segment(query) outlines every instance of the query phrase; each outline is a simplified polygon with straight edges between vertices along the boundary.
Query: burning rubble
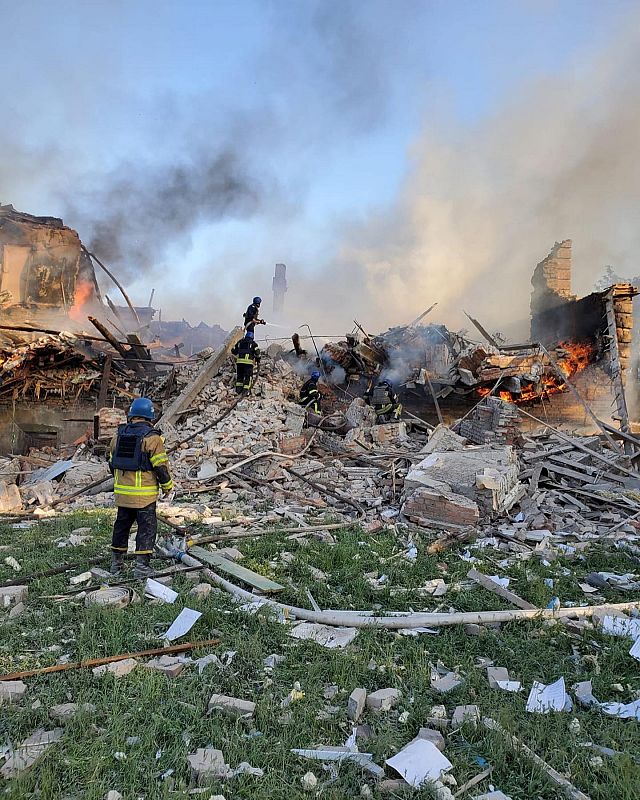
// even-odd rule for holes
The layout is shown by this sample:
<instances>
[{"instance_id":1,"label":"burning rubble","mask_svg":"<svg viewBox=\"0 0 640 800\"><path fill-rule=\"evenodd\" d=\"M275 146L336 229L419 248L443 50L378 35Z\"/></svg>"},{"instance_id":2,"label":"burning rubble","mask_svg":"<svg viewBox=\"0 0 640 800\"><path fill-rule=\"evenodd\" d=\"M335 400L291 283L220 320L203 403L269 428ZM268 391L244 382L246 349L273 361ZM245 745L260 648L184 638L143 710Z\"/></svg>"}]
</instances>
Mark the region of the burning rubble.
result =
<instances>
[{"instance_id":1,"label":"burning rubble","mask_svg":"<svg viewBox=\"0 0 640 800\"><path fill-rule=\"evenodd\" d=\"M321 384L324 416L308 415L297 401L302 377L315 362L297 341L293 354L272 343L263 355L252 397L237 397L231 348L242 334L241 327L191 359L152 360L157 351L143 343L142 330L119 337L95 318L96 337L81 333L36 334L18 326L2 332L0 395L25 438L20 447L14 435L0 464L0 521L12 535L0 620L19 640L5 656L7 674L0 676L0 700L18 709L26 692L45 693L48 673L90 668L86 681L125 681L135 669L136 687L151 673L160 673L169 733L176 719L203 713L233 717L234 732L224 738L252 748L251 764L201 746L186 755L191 783L263 779L273 768L272 743L266 757L260 746L266 725L289 726L294 749L282 759L350 760L363 771L361 795L409 789L406 780L387 781L384 768L355 744L311 748L308 736L334 742L337 721L348 744L375 737L382 718L387 729L430 720L408 746L438 754L463 725L497 726L478 709L499 704L497 689L514 692L510 712L546 711L536 699L548 687L535 680L526 709L517 694L522 686L492 660L463 657L445 667L441 647L427 642L443 626L461 627L458 645L463 652L469 636L482 637L483 653L504 658L500 624L531 620L522 636L527 653L549 641L567 646L563 671L606 611L619 627L638 621L621 615L634 603L611 604L612 593L636 587L635 575L587 571L579 557L592 546L616 546L615 557L637 557L640 475L636 470L640 439L596 417L597 434L576 436L548 423L550 406L573 394L579 381L594 369L614 386L616 361L625 358L621 308L632 301L633 289L617 288L589 301L609 313L607 323L552 342L510 346L495 340L480 344L438 325L412 324L376 337L351 336L322 350L321 361L331 376ZM145 393L158 407L177 496L158 503L162 568L138 588L103 571L100 555L69 564L67 551L82 554L95 537L100 511L113 505L113 484L104 453L132 398ZM135 643L84 661L75 637L79 615L99 610L91 619L99 627L116 614L135 614ZM407 413L401 422L380 424L357 390L359 383L391 375L422 416ZM21 777L58 740L67 748L73 725L32 734L5 760L1 778ZM23 573L24 553L15 530L37 524L38 552L55 529L54 547L65 549L65 562L31 576ZM60 443L40 415L30 429L16 410L21 399L44 415L55 405L81 429ZM49 627L57 642L25 653L36 603L38 618L50 611L58 622L69 618L73 636ZM337 664L335 685L316 686L310 665L319 647L337 650L322 668ZM585 684L577 697L602 712L638 718L637 703L599 703ZM429 634L411 671L401 661L411 649L383 639L388 630L396 637ZM71 702L61 705L43 710L54 721L97 712L96 706ZM347 671L339 653L350 647L360 628L377 629L375 650L351 648ZM582 602L559 600L555 581L566 593L570 576L579 579ZM86 512L87 525L59 535L66 512ZM476 679L471 692L465 678L478 665L487 670L490 698ZM455 419L432 426L427 402L443 406ZM174 751L163 756L171 765L156 778L164 782L181 770ZM389 769L400 759L381 737L371 752L384 752ZM39 593L40 581L59 574L59 594ZM447 694L454 691L477 704L446 709ZM313 734L305 723L314 694L333 703L313 710ZM230 650L194 658L184 653L215 648L223 638ZM239 722L249 726L258 711L262 730L237 735ZM269 648L254 666L256 642L267 638ZM214 697L200 697L206 679L215 681ZM508 588L511 568L520 578L519 594ZM217 627L216 639L198 638L205 625ZM21 759L31 740L38 742L33 760ZM300 780L313 789L318 779L309 771ZM285 689L278 663L288 661ZM238 653L244 662L241 670L229 667ZM138 747L141 737L129 736L125 747ZM531 418L538 426L534 433L521 423ZM441 781L438 796L454 796ZM172 603L185 605L176 616L169 612ZM125 762L128 752L118 749L113 757ZM515 653L510 675L521 672ZM495 595L510 607L495 610ZM313 562L326 550L322 570ZM30 698L27 714L40 713ZM608 333L616 327L615 353ZM189 632L189 643L172 643ZM169 683L181 679L179 694ZM562 709L567 698L562 677Z\"/></svg>"}]
</instances>

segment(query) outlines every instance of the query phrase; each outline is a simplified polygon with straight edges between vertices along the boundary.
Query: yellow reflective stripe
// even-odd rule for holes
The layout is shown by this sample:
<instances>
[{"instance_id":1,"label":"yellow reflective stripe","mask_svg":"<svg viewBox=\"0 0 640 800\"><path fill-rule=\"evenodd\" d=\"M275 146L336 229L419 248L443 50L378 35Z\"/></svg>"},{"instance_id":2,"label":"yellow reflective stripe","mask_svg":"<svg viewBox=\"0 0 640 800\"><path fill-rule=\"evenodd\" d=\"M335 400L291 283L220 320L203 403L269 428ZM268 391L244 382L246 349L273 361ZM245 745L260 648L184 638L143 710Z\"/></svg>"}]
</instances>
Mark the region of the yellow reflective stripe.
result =
<instances>
[{"instance_id":1,"label":"yellow reflective stripe","mask_svg":"<svg viewBox=\"0 0 640 800\"><path fill-rule=\"evenodd\" d=\"M238 357L236 363L239 364L244 364L253 365L254 361L252 357L248 356L244 357Z\"/></svg>"},{"instance_id":2,"label":"yellow reflective stripe","mask_svg":"<svg viewBox=\"0 0 640 800\"><path fill-rule=\"evenodd\" d=\"M168 462L168 457L166 453L162 453L154 455L150 459L151 465L156 466L160 464Z\"/></svg>"},{"instance_id":3,"label":"yellow reflective stripe","mask_svg":"<svg viewBox=\"0 0 640 800\"><path fill-rule=\"evenodd\" d=\"M171 479L167 483L159 485L164 492L170 491L173 487L173 482Z\"/></svg>"},{"instance_id":4,"label":"yellow reflective stripe","mask_svg":"<svg viewBox=\"0 0 640 800\"><path fill-rule=\"evenodd\" d=\"M114 484L114 493L117 494L138 495L142 496L151 495L158 495L158 490L157 486L136 487Z\"/></svg>"},{"instance_id":5,"label":"yellow reflective stripe","mask_svg":"<svg viewBox=\"0 0 640 800\"><path fill-rule=\"evenodd\" d=\"M150 492L144 491L140 491L140 489L114 489L113 492L115 494L125 495L128 497L158 497L158 490Z\"/></svg>"}]
</instances>

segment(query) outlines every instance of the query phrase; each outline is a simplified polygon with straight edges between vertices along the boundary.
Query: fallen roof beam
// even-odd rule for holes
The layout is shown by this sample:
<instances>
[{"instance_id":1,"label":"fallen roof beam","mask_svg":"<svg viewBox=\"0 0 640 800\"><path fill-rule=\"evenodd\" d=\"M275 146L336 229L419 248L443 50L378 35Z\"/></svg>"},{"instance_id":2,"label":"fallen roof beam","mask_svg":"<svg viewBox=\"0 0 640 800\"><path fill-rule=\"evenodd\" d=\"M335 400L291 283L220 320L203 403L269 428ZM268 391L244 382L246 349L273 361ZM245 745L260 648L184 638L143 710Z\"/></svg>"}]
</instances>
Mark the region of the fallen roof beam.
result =
<instances>
[{"instance_id":1,"label":"fallen roof beam","mask_svg":"<svg viewBox=\"0 0 640 800\"><path fill-rule=\"evenodd\" d=\"M183 410L189 406L200 392L221 368L228 357L232 348L243 335L243 328L237 325L228 335L219 348L209 357L193 380L185 388L181 393L167 408L160 419L158 424L173 425Z\"/></svg>"}]
</instances>

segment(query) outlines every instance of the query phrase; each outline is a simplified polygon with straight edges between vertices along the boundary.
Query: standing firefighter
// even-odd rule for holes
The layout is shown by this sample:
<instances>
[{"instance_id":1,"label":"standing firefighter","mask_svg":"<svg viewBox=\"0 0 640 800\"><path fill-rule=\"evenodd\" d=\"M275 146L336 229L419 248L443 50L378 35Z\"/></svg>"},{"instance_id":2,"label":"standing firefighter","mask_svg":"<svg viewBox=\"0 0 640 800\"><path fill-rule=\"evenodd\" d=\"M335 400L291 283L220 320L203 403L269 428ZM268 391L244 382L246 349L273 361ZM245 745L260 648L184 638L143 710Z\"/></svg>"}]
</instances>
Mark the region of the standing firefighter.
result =
<instances>
[{"instance_id":1,"label":"standing firefighter","mask_svg":"<svg viewBox=\"0 0 640 800\"><path fill-rule=\"evenodd\" d=\"M262 299L256 295L244 314L244 326L246 331L254 334L255 324L266 324L264 320L260 318L260 307Z\"/></svg>"},{"instance_id":2,"label":"standing firefighter","mask_svg":"<svg viewBox=\"0 0 640 800\"><path fill-rule=\"evenodd\" d=\"M109 452L109 465L114 478L114 492L118 510L112 537L112 559L111 574L120 575L133 522L137 522L135 578L143 578L153 572L150 563L155 544L157 532L156 503L160 489L166 497L173 491L173 484L168 467L168 458L161 435L152 425L155 415L153 404L149 398L137 398L132 403L128 412L126 425L121 425L116 436L111 441Z\"/></svg>"},{"instance_id":3,"label":"standing firefighter","mask_svg":"<svg viewBox=\"0 0 640 800\"><path fill-rule=\"evenodd\" d=\"M249 394L253 385L254 367L260 363L261 354L258 346L254 340L254 335L252 331L247 331L243 339L237 342L231 350L232 354L236 356L236 390L237 394Z\"/></svg>"},{"instance_id":4,"label":"standing firefighter","mask_svg":"<svg viewBox=\"0 0 640 800\"><path fill-rule=\"evenodd\" d=\"M365 401L374 408L376 415L376 422L379 424L399 420L402 412L402 405L400 404L391 384L388 380L383 380L376 385L375 388L369 388L365 394Z\"/></svg>"},{"instance_id":5,"label":"standing firefighter","mask_svg":"<svg viewBox=\"0 0 640 800\"><path fill-rule=\"evenodd\" d=\"M321 415L321 395L318 386L318 381L321 375L319 371L315 370L311 374L310 378L304 383L300 390L299 403L308 410Z\"/></svg>"}]
</instances>

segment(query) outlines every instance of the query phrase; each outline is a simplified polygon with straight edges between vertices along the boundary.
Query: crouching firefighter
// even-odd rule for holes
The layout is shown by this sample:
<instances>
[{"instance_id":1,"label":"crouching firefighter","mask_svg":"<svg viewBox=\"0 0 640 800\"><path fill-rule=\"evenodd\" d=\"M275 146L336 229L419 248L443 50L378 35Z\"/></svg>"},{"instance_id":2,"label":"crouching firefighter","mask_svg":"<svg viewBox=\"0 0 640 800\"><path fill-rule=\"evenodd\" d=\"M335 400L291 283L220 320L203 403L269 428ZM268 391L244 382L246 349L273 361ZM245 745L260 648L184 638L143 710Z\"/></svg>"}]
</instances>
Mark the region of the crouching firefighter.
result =
<instances>
[{"instance_id":1,"label":"crouching firefighter","mask_svg":"<svg viewBox=\"0 0 640 800\"><path fill-rule=\"evenodd\" d=\"M314 370L311 374L310 378L305 382L301 388L299 398L299 404L308 410L321 415L321 395L318 386L318 381L321 375L320 371Z\"/></svg>"},{"instance_id":2,"label":"crouching firefighter","mask_svg":"<svg viewBox=\"0 0 640 800\"><path fill-rule=\"evenodd\" d=\"M150 563L156 540L157 530L156 503L160 489L164 496L172 496L173 484L168 467L168 458L160 432L152 426L155 415L153 404L149 398L137 398L132 403L128 412L126 425L121 425L109 448L109 465L114 478L114 491L117 509L112 538L112 559L111 574L120 575L127 550L128 539L133 523L137 522L135 578L143 578L153 573Z\"/></svg>"},{"instance_id":3,"label":"crouching firefighter","mask_svg":"<svg viewBox=\"0 0 640 800\"><path fill-rule=\"evenodd\" d=\"M368 389L365 395L366 402L373 407L376 415L376 423L380 424L392 421L399 421L402 411L402 406L399 402L398 398L391 384L388 380L383 380L373 388Z\"/></svg>"},{"instance_id":4,"label":"crouching firefighter","mask_svg":"<svg viewBox=\"0 0 640 800\"><path fill-rule=\"evenodd\" d=\"M251 331L247 331L243 339L237 342L231 350L232 354L236 356L236 394L249 394L253 386L254 372L254 368L260 364L261 355L259 348L254 339L254 333Z\"/></svg>"}]
</instances>

